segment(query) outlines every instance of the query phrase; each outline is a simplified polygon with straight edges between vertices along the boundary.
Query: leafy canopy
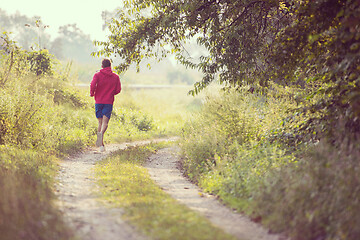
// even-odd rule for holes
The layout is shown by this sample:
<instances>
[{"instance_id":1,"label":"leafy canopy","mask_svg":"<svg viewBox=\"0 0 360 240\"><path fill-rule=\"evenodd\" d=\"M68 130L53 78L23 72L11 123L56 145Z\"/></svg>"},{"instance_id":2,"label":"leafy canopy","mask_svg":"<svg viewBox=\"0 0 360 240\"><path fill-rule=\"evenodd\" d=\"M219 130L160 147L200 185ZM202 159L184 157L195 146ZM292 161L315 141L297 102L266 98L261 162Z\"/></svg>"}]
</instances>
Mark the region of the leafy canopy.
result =
<instances>
[{"instance_id":1,"label":"leafy canopy","mask_svg":"<svg viewBox=\"0 0 360 240\"><path fill-rule=\"evenodd\" d=\"M283 79L285 84L302 82L303 86L309 93L304 100L304 111L310 116L309 120L303 127L311 132L320 129L332 136L338 130L334 125L342 121L345 126L344 135L360 133L360 28L360 2L355 0L318 0L316 1L293 2L292 8L293 22L289 25L284 27L274 42L274 47L272 47L269 61L272 65L271 74L272 79ZM316 117L310 115L316 113Z\"/></svg>"},{"instance_id":2,"label":"leafy canopy","mask_svg":"<svg viewBox=\"0 0 360 240\"><path fill-rule=\"evenodd\" d=\"M360 89L359 67L360 57L360 19L359 0L330 0L304 1L292 0L285 1L275 0L126 0L124 6L108 24L111 34L108 41L94 43L103 48L93 55L108 55L114 54L124 61L117 66L118 71L126 71L133 62L138 66L144 58L155 58L159 60L174 52L179 62L190 68L198 69L203 72L203 79L195 84L194 89L191 93L195 94L207 86L218 76L221 83L237 87L247 84L262 91L267 90L272 83L295 86L308 94L303 100L303 111L318 112L317 116L310 119L306 125L324 123L322 128L326 129L341 118L345 118L348 126L353 129L360 125ZM193 59L183 45L195 38L197 43L206 48L207 53L197 59Z\"/></svg>"},{"instance_id":3,"label":"leafy canopy","mask_svg":"<svg viewBox=\"0 0 360 240\"><path fill-rule=\"evenodd\" d=\"M246 81L252 83L259 82L263 85L263 79L258 79L259 73L264 71L266 64L264 60L267 54L267 46L272 42L279 31L288 12L284 4L278 1L218 0L201 1L197 0L186 1L180 0L171 1L141 0L125 1L125 6L108 25L111 34L107 42L95 42L103 48L96 55L107 55L114 54L124 60L116 69L122 71L127 70L132 63L138 64L145 58L155 58L160 60L170 53L175 53L178 60L187 67L196 68L202 71L204 75L203 80L195 85L194 94L204 88L215 78L216 74L220 74L220 82L236 85L241 85ZM209 54L193 60L185 48L184 44L195 38L200 45L207 49Z\"/></svg>"}]
</instances>

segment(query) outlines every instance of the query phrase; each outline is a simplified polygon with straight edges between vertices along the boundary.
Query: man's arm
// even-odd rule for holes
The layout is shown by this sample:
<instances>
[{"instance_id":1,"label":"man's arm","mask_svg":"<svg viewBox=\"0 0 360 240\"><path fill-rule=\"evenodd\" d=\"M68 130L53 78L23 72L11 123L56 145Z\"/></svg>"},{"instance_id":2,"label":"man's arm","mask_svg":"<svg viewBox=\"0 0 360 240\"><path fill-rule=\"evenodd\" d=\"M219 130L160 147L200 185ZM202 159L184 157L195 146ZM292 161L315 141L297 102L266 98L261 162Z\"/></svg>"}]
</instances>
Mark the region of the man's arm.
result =
<instances>
[{"instance_id":1,"label":"man's arm","mask_svg":"<svg viewBox=\"0 0 360 240\"><path fill-rule=\"evenodd\" d=\"M119 77L118 78L118 79L115 90L114 95L116 95L121 92L121 83Z\"/></svg>"},{"instance_id":2,"label":"man's arm","mask_svg":"<svg viewBox=\"0 0 360 240\"><path fill-rule=\"evenodd\" d=\"M91 81L90 88L90 95L92 98L95 94L96 89L97 85L97 83L98 79L96 73L93 77L93 80Z\"/></svg>"}]
</instances>

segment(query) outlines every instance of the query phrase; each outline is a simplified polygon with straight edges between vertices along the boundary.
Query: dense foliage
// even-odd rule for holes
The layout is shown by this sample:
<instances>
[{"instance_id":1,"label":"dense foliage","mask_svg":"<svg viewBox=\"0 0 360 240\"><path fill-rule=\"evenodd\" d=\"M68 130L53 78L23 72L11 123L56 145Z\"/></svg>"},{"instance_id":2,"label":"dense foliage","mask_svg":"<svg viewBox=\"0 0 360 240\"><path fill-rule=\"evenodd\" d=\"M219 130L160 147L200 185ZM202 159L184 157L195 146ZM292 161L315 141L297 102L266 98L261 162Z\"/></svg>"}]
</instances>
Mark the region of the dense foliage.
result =
<instances>
[{"instance_id":1,"label":"dense foliage","mask_svg":"<svg viewBox=\"0 0 360 240\"><path fill-rule=\"evenodd\" d=\"M258 184L266 173L289 163L295 161L295 154L288 151L278 143L273 141L274 135L278 135L275 130L286 114L286 110L295 102L285 98L279 99L268 97L267 99L261 96L248 93L243 89L241 93L232 91L215 96L208 97L201 111L193 116L190 122L184 127L181 145L184 152L183 166L190 178L198 183L206 190L219 195L226 202L236 207L242 199L251 198L253 187Z\"/></svg>"},{"instance_id":2,"label":"dense foliage","mask_svg":"<svg viewBox=\"0 0 360 240\"><path fill-rule=\"evenodd\" d=\"M359 204L360 188L359 142L349 144L348 140L342 142L336 149L324 139L315 146L311 147L299 161L286 167L275 169L265 176L260 183L253 189L251 203L254 210L253 216L260 219L272 229L276 231L285 232L294 239L304 240L313 239L340 239L355 240L360 238L359 224L360 202Z\"/></svg>"},{"instance_id":3,"label":"dense foliage","mask_svg":"<svg viewBox=\"0 0 360 240\"><path fill-rule=\"evenodd\" d=\"M112 33L107 42L97 42L97 44L103 46L103 50L98 53L103 54L114 53L124 59L124 63L119 65L119 70L125 70L133 63L139 63L144 58L154 57L160 59L174 51L179 61L187 66L194 68L198 68L203 71L204 75L203 81L197 84L195 92L208 85L214 78L216 74L220 73L220 81L238 85L242 83L252 75L257 75L262 66L264 61L259 61L259 56L263 55L266 49L262 46L267 44L279 30L280 19L286 10L283 5L276 1L197 1L149 1L126 1L124 9L119 12L117 17L110 22L109 28ZM209 51L209 56L202 56L199 63L192 62L191 57L183 46L184 42L194 38ZM170 45L171 49L164 47Z\"/></svg>"},{"instance_id":4,"label":"dense foliage","mask_svg":"<svg viewBox=\"0 0 360 240\"><path fill-rule=\"evenodd\" d=\"M359 102L360 98L360 70L359 66L360 60L360 1L319 0L315 1L294 2L289 9L292 16L293 22L279 33L270 50L271 79L281 79L286 84L303 84L308 93L303 102L303 111L311 117L303 126L303 130L310 132L325 132L330 137L340 137L333 129L341 119L345 124L343 135L359 134L360 118Z\"/></svg>"}]
</instances>

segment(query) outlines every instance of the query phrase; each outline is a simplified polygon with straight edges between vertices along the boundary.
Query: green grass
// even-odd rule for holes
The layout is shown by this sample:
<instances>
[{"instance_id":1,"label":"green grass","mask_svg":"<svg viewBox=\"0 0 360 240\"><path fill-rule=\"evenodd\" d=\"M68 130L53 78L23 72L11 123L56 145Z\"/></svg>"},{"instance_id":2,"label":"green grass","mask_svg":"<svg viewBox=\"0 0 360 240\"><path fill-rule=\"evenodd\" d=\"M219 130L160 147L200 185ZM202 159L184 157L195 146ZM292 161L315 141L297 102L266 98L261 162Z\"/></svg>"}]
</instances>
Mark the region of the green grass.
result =
<instances>
[{"instance_id":1,"label":"green grass","mask_svg":"<svg viewBox=\"0 0 360 240\"><path fill-rule=\"evenodd\" d=\"M234 238L215 227L206 219L202 216L179 203L161 190L151 179L146 169L143 165L146 159L158 149L164 147L164 142L156 145L152 144L147 146L132 147L125 150L121 150L115 153L105 160L97 164L96 169L97 180L101 190L101 198L111 203L111 207L120 207L125 209L124 218L139 229L145 234L155 239L234 239Z\"/></svg>"}]
</instances>

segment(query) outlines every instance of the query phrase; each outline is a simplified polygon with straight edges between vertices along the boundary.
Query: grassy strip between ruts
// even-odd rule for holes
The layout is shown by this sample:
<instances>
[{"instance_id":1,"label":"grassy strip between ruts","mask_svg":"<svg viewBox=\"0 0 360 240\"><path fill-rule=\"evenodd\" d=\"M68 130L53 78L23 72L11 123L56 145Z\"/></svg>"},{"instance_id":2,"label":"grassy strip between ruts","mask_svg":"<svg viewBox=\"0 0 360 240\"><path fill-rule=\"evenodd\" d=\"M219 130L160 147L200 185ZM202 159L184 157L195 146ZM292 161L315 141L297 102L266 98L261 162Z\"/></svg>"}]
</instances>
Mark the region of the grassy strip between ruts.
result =
<instances>
[{"instance_id":1,"label":"grassy strip between ruts","mask_svg":"<svg viewBox=\"0 0 360 240\"><path fill-rule=\"evenodd\" d=\"M97 181L100 186L102 199L111 202L111 206L124 208L125 213L122 217L138 228L146 235L154 239L236 239L210 223L207 219L178 202L165 193L151 180L146 168L142 166L146 160L150 155L155 153L157 149L163 148L167 143L159 143L145 146L131 147L124 150L119 150L103 161L97 164L96 169Z\"/></svg>"}]
</instances>

